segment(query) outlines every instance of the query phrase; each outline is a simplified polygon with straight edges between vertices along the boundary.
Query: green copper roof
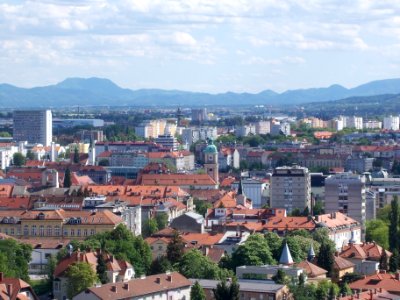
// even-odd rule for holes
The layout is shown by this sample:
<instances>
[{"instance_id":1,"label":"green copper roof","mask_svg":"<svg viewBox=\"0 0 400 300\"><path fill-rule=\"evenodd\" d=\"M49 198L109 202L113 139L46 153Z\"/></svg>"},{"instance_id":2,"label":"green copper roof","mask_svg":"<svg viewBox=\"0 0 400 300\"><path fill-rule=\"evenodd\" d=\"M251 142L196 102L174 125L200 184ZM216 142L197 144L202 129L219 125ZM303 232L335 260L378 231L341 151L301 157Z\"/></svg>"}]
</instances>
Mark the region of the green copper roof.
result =
<instances>
[{"instance_id":1,"label":"green copper roof","mask_svg":"<svg viewBox=\"0 0 400 300\"><path fill-rule=\"evenodd\" d=\"M208 145L205 149L204 152L207 153L216 153L218 152L217 148L213 143L212 139L208 139L207 141Z\"/></svg>"}]
</instances>

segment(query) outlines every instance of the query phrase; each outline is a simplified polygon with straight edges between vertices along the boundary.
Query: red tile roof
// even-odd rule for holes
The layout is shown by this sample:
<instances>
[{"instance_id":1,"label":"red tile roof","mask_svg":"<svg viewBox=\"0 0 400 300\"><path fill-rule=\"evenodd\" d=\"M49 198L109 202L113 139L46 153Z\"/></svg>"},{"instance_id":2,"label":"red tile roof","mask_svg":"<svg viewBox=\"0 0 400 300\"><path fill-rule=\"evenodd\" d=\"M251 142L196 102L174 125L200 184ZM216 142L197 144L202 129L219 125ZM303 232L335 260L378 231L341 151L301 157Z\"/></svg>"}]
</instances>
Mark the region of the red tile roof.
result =
<instances>
[{"instance_id":1,"label":"red tile roof","mask_svg":"<svg viewBox=\"0 0 400 300\"><path fill-rule=\"evenodd\" d=\"M324 275L327 273L327 270L325 270L314 264L306 260L304 260L296 265L296 266L306 271L307 277L314 278L319 276Z\"/></svg>"},{"instance_id":2,"label":"red tile roof","mask_svg":"<svg viewBox=\"0 0 400 300\"><path fill-rule=\"evenodd\" d=\"M96 295L100 299L124 299L145 296L153 294L157 294L171 290L186 288L188 288L192 285L191 282L178 272L174 272L170 274L160 274L154 275L141 279L134 279L126 282L122 282L111 284L106 284L99 287L93 287L88 289L88 291Z\"/></svg>"},{"instance_id":3,"label":"red tile roof","mask_svg":"<svg viewBox=\"0 0 400 300\"><path fill-rule=\"evenodd\" d=\"M377 289L381 288L388 291L388 292L393 293L400 294L400 276L398 273L394 274L384 273L379 273L372 275L368 276L364 276L364 278L349 284L351 289L367 290L372 289Z\"/></svg>"},{"instance_id":4,"label":"red tile roof","mask_svg":"<svg viewBox=\"0 0 400 300\"><path fill-rule=\"evenodd\" d=\"M209 186L213 186L217 183L207 174L143 174L140 182L144 185L150 185L173 186L205 186L203 185Z\"/></svg>"},{"instance_id":5,"label":"red tile roof","mask_svg":"<svg viewBox=\"0 0 400 300\"><path fill-rule=\"evenodd\" d=\"M354 244L351 243L343 247L342 246L342 250L339 255L344 258L351 258L366 259L370 260L379 261L384 250L383 248L374 242L370 243ZM392 254L392 253L386 250L385 249L388 259Z\"/></svg>"},{"instance_id":6,"label":"red tile roof","mask_svg":"<svg viewBox=\"0 0 400 300\"><path fill-rule=\"evenodd\" d=\"M267 231L272 231L276 230L281 231L289 230L289 231L293 230L302 229L311 230L315 229L316 225L313 219L309 219L308 217L282 217L278 216L269 218L264 227Z\"/></svg>"},{"instance_id":7,"label":"red tile roof","mask_svg":"<svg viewBox=\"0 0 400 300\"><path fill-rule=\"evenodd\" d=\"M338 300L357 300L355 299L364 300L395 300L399 299L399 295L392 294L387 291L380 288L378 289L375 288L368 291L366 291L352 295L344 296L336 298Z\"/></svg>"}]
</instances>

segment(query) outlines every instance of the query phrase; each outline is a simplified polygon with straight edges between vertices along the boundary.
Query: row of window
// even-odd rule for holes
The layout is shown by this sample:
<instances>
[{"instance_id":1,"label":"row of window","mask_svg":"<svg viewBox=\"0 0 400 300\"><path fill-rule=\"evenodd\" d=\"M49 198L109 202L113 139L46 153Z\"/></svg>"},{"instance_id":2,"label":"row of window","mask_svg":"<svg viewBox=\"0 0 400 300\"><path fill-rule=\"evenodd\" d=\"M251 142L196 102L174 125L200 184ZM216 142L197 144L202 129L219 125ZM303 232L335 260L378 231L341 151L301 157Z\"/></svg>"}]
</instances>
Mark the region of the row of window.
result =
<instances>
[{"instance_id":1,"label":"row of window","mask_svg":"<svg viewBox=\"0 0 400 300\"><path fill-rule=\"evenodd\" d=\"M57 225L53 228L52 226L48 226L40 225L41 226L32 225L30 229L28 225L23 226L23 236L61 236L61 227ZM71 229L69 230L65 228L64 231L64 236L85 236L97 234L95 229L89 229L91 230L86 229L80 230L82 229ZM3 233L10 235L17 235L17 236L21 235L21 231L20 227L11 227L9 228L4 228ZM0 227L0 234L2 231Z\"/></svg>"}]
</instances>

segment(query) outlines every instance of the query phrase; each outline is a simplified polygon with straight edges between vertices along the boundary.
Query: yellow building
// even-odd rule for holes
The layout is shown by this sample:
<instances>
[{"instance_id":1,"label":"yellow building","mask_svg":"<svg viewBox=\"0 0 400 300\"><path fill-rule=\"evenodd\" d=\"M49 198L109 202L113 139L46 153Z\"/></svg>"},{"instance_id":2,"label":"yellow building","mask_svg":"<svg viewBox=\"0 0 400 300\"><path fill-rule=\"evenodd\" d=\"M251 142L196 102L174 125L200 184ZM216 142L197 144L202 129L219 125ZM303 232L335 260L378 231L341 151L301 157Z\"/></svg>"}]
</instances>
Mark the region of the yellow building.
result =
<instances>
[{"instance_id":1,"label":"yellow building","mask_svg":"<svg viewBox=\"0 0 400 300\"><path fill-rule=\"evenodd\" d=\"M109 211L66 211L60 209L51 211L28 211L16 210L0 211L0 232L18 238L33 238L37 237L46 238L54 238L83 239L97 233L113 230L118 224L123 223L122 219Z\"/></svg>"}]
</instances>

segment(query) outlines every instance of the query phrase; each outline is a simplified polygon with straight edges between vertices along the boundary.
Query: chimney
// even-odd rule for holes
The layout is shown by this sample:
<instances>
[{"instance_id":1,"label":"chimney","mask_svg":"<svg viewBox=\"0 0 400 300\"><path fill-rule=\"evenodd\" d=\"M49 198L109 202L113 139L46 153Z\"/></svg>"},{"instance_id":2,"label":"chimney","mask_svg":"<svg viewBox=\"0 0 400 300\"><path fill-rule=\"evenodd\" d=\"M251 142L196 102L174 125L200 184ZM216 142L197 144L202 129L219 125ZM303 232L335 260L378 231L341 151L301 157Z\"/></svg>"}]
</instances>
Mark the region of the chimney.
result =
<instances>
[{"instance_id":1,"label":"chimney","mask_svg":"<svg viewBox=\"0 0 400 300\"><path fill-rule=\"evenodd\" d=\"M129 284L128 283L124 283L123 288L127 290L128 292L129 290Z\"/></svg>"},{"instance_id":2,"label":"chimney","mask_svg":"<svg viewBox=\"0 0 400 300\"><path fill-rule=\"evenodd\" d=\"M400 280L400 273L398 272L395 273L395 278L396 280Z\"/></svg>"},{"instance_id":3,"label":"chimney","mask_svg":"<svg viewBox=\"0 0 400 300\"><path fill-rule=\"evenodd\" d=\"M111 287L112 292L118 293L117 292L117 287L118 286L114 285Z\"/></svg>"},{"instance_id":4,"label":"chimney","mask_svg":"<svg viewBox=\"0 0 400 300\"><path fill-rule=\"evenodd\" d=\"M159 284L161 284L161 278L159 277L156 278L156 283Z\"/></svg>"},{"instance_id":5,"label":"chimney","mask_svg":"<svg viewBox=\"0 0 400 300\"><path fill-rule=\"evenodd\" d=\"M13 288L12 285L13 284L7 284L7 287L6 285L8 295L11 297L12 293L13 290L11 289Z\"/></svg>"}]
</instances>

